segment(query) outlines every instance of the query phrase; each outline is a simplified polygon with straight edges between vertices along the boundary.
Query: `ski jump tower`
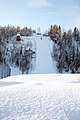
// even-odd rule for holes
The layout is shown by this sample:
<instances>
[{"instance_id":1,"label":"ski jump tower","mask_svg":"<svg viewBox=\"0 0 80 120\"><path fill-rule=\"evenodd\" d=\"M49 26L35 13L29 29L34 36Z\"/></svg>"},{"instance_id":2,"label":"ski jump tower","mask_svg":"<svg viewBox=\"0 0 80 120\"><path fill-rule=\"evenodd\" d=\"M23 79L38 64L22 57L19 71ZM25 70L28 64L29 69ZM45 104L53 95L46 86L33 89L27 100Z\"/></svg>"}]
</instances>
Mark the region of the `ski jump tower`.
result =
<instances>
[{"instance_id":1,"label":"ski jump tower","mask_svg":"<svg viewBox=\"0 0 80 120\"><path fill-rule=\"evenodd\" d=\"M41 35L41 29L40 28L41 27L37 28L37 35Z\"/></svg>"}]
</instances>

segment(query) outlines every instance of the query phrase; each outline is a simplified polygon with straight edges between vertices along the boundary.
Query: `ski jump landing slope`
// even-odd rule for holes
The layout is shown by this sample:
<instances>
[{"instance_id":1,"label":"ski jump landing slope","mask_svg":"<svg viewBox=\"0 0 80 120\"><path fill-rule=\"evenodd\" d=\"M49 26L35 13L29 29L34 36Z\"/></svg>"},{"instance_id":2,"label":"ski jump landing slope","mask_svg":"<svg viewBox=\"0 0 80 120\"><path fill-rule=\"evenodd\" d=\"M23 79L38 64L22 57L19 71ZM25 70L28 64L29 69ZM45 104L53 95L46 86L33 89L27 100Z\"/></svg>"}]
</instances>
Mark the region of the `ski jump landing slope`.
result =
<instances>
[{"instance_id":1,"label":"ski jump landing slope","mask_svg":"<svg viewBox=\"0 0 80 120\"><path fill-rule=\"evenodd\" d=\"M56 65L54 61L52 61L50 47L50 39L51 38L42 36L42 40L40 35L38 36L39 35L34 35L33 38L36 42L36 57L35 70L33 71L31 71L31 73L38 74L55 73L57 73Z\"/></svg>"}]
</instances>

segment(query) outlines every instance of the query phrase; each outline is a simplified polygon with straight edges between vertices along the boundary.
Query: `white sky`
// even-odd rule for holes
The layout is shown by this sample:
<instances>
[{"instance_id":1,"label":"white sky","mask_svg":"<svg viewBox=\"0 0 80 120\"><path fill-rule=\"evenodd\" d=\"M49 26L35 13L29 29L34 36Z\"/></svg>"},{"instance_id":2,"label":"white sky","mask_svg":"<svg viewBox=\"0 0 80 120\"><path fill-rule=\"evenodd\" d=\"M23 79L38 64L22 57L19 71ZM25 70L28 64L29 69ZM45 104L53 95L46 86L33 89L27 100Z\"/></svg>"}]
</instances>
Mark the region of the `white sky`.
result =
<instances>
[{"instance_id":1,"label":"white sky","mask_svg":"<svg viewBox=\"0 0 80 120\"><path fill-rule=\"evenodd\" d=\"M80 27L80 1L78 0L61 0L57 1L59 0L13 0L15 1L7 0L0 0L0 24L3 26L9 24L16 25L16 26L18 25L22 27L24 27L25 26L34 28L41 27L42 30L48 29L51 24L59 24L66 29L69 28L74 28L72 27L76 26Z\"/></svg>"}]
</instances>

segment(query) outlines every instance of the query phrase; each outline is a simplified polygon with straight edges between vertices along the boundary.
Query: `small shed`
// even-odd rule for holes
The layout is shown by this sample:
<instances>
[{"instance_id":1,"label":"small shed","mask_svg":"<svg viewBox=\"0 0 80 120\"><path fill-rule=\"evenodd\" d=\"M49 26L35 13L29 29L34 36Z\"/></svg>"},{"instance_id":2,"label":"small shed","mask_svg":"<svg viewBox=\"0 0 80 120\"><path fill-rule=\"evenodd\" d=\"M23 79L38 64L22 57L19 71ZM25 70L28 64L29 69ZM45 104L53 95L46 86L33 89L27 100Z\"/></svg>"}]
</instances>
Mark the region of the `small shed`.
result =
<instances>
[{"instance_id":1,"label":"small shed","mask_svg":"<svg viewBox=\"0 0 80 120\"><path fill-rule=\"evenodd\" d=\"M16 41L20 41L21 40L20 35L18 32L16 36Z\"/></svg>"}]
</instances>

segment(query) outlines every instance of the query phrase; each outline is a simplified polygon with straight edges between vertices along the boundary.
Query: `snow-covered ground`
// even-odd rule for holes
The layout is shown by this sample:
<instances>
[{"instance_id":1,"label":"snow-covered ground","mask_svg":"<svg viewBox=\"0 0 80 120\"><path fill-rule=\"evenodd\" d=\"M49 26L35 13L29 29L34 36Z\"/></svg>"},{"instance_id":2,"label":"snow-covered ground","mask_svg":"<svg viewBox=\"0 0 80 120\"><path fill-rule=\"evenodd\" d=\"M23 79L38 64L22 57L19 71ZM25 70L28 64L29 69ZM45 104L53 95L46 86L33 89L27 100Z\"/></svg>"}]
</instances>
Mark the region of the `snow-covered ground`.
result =
<instances>
[{"instance_id":1,"label":"snow-covered ground","mask_svg":"<svg viewBox=\"0 0 80 120\"><path fill-rule=\"evenodd\" d=\"M80 120L80 75L78 74L73 75L71 74L32 74L27 74L29 75L24 75L9 77L0 80L0 120Z\"/></svg>"},{"instance_id":2,"label":"snow-covered ground","mask_svg":"<svg viewBox=\"0 0 80 120\"><path fill-rule=\"evenodd\" d=\"M36 35L36 34L30 37L22 37L23 41L21 41L25 44L27 43L27 39L29 41L33 41L33 49L36 50L36 59L33 60L31 64L31 69L29 70L29 74L25 75L20 75L18 74L22 74L20 70L15 66L16 67L11 67L11 75L17 75L15 76L11 76L0 80L0 120L80 120L80 75L78 74L52 74L54 73L58 73L56 68L56 64L55 61L52 60L51 56L52 48L52 44L49 37L46 37L42 36L42 41L41 39L41 35ZM34 66L33 64L34 61Z\"/></svg>"}]
</instances>

